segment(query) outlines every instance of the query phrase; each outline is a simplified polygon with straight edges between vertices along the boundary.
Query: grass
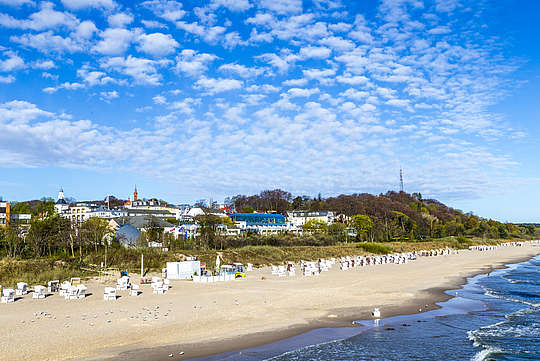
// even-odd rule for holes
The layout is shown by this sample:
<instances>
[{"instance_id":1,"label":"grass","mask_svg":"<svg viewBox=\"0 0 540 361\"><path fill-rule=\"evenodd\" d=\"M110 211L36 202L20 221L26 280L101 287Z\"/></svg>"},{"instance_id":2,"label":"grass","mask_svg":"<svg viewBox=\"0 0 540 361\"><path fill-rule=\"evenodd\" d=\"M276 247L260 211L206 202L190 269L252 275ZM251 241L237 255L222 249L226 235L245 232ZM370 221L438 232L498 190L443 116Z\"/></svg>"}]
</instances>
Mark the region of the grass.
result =
<instances>
[{"instance_id":1,"label":"grass","mask_svg":"<svg viewBox=\"0 0 540 361\"><path fill-rule=\"evenodd\" d=\"M492 245L508 241L487 240L478 238L452 237L415 242L353 243L344 243L332 246L248 246L223 250L182 250L171 252L164 252L154 249L137 249L109 248L107 255L107 266L120 270L125 270L132 273L140 273L140 266L141 254L144 254L144 262L145 270L158 272L165 267L166 262L183 260L187 256L197 257L201 262L205 262L208 269L214 269L217 253L221 255L224 264L235 262L251 263L257 267L271 264L276 265L289 261L296 262L300 260L316 260L320 258L341 257L354 255L383 254L442 248L454 248L463 249L473 245L485 244ZM0 284L7 287L13 287L17 282L22 281L26 282L30 285L43 284L51 280L64 280L74 277L86 277L95 276L99 273L90 270L97 268L104 260L104 253L86 255L80 262L78 258L52 259L47 258L22 260L0 259Z\"/></svg>"},{"instance_id":2,"label":"grass","mask_svg":"<svg viewBox=\"0 0 540 361\"><path fill-rule=\"evenodd\" d=\"M392 253L393 251L391 248L383 244L374 243L370 242L365 242L363 243L358 243L357 246L358 248L363 250L369 253L377 254L381 254L382 255Z\"/></svg>"},{"instance_id":3,"label":"grass","mask_svg":"<svg viewBox=\"0 0 540 361\"><path fill-rule=\"evenodd\" d=\"M85 278L95 275L96 273L89 271L82 270L78 262L46 259L20 260L4 259L0 261L0 284L6 287L15 287L17 282L25 282L32 286L37 284L46 285L48 281L55 280L68 280L72 277L78 277Z\"/></svg>"}]
</instances>

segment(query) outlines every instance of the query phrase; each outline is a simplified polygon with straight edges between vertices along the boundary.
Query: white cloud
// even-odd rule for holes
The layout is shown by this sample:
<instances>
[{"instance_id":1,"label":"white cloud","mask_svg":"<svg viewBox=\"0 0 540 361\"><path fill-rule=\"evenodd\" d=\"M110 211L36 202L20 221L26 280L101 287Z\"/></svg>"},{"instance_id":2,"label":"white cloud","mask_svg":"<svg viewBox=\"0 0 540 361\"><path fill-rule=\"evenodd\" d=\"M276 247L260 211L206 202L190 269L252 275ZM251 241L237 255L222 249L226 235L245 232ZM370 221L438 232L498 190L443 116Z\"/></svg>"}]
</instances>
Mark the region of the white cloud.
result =
<instances>
[{"instance_id":1,"label":"white cloud","mask_svg":"<svg viewBox=\"0 0 540 361\"><path fill-rule=\"evenodd\" d=\"M151 20L141 20L141 21L146 28L152 29L157 28L161 29L163 28L167 28L167 26L157 21Z\"/></svg>"},{"instance_id":2,"label":"white cloud","mask_svg":"<svg viewBox=\"0 0 540 361\"><path fill-rule=\"evenodd\" d=\"M26 5L27 4L33 6L35 5L35 2L32 0L0 0L0 4L7 5L11 6L18 7L22 5Z\"/></svg>"},{"instance_id":3,"label":"white cloud","mask_svg":"<svg viewBox=\"0 0 540 361\"><path fill-rule=\"evenodd\" d=\"M109 102L113 99L115 99L119 97L119 93L115 90L111 91L106 91L100 92L100 99L106 102Z\"/></svg>"},{"instance_id":4,"label":"white cloud","mask_svg":"<svg viewBox=\"0 0 540 361\"><path fill-rule=\"evenodd\" d=\"M161 95L157 95L152 98L154 104L158 104L162 105L167 103L167 99L163 96Z\"/></svg>"},{"instance_id":5,"label":"white cloud","mask_svg":"<svg viewBox=\"0 0 540 361\"><path fill-rule=\"evenodd\" d=\"M79 21L75 16L69 13L55 11L53 3L46 2L42 2L40 11L31 14L27 20L23 20L17 19L9 15L0 13L0 25L10 28L30 29L38 31L47 29L51 29L61 27L65 27L71 29L75 28L78 25Z\"/></svg>"},{"instance_id":6,"label":"white cloud","mask_svg":"<svg viewBox=\"0 0 540 361\"><path fill-rule=\"evenodd\" d=\"M294 97L309 97L312 95L317 94L320 92L319 88L306 89L296 88L292 88L288 90L288 92L289 96Z\"/></svg>"},{"instance_id":7,"label":"white cloud","mask_svg":"<svg viewBox=\"0 0 540 361\"><path fill-rule=\"evenodd\" d=\"M71 83L69 82L65 82L55 87L48 87L43 89L43 92L50 94L54 93L61 89L74 90L82 89L85 88L85 85L81 83L75 82Z\"/></svg>"},{"instance_id":8,"label":"white cloud","mask_svg":"<svg viewBox=\"0 0 540 361\"><path fill-rule=\"evenodd\" d=\"M121 55L127 51L134 37L134 35L132 31L120 28L109 28L102 32L100 35L102 39L92 48L95 51L105 55Z\"/></svg>"},{"instance_id":9,"label":"white cloud","mask_svg":"<svg viewBox=\"0 0 540 361\"><path fill-rule=\"evenodd\" d=\"M338 37L334 36L330 36L322 39L318 42L329 47L336 51L342 52L354 49L355 45L352 41Z\"/></svg>"},{"instance_id":10,"label":"white cloud","mask_svg":"<svg viewBox=\"0 0 540 361\"><path fill-rule=\"evenodd\" d=\"M168 21L173 22L177 21L186 15L186 11L182 10L182 3L177 1L167 0L152 0L150 1L144 1L141 5L145 7L151 11L157 16Z\"/></svg>"},{"instance_id":11,"label":"white cloud","mask_svg":"<svg viewBox=\"0 0 540 361\"><path fill-rule=\"evenodd\" d=\"M126 13L124 13L120 12L122 13L118 13L108 16L107 20L110 26L114 28L122 28L131 23L132 23L134 19L133 15Z\"/></svg>"},{"instance_id":12,"label":"white cloud","mask_svg":"<svg viewBox=\"0 0 540 361\"><path fill-rule=\"evenodd\" d=\"M279 73L284 73L288 71L291 66L299 59L299 56L291 54L284 54L280 56L273 53L266 53L256 57L257 59L261 59L268 62L269 64L278 69Z\"/></svg>"},{"instance_id":13,"label":"white cloud","mask_svg":"<svg viewBox=\"0 0 540 361\"><path fill-rule=\"evenodd\" d=\"M300 54L298 55L304 59L308 59L312 58L319 59L327 59L331 54L331 50L325 47L318 47L309 46L305 47L300 48Z\"/></svg>"},{"instance_id":14,"label":"white cloud","mask_svg":"<svg viewBox=\"0 0 540 361\"><path fill-rule=\"evenodd\" d=\"M247 67L243 65L234 63L224 64L219 67L218 70L224 72L236 74L244 78L249 78L256 77L264 73L264 69L256 67Z\"/></svg>"},{"instance_id":15,"label":"white cloud","mask_svg":"<svg viewBox=\"0 0 540 361\"><path fill-rule=\"evenodd\" d=\"M117 71L119 73L132 77L136 84L151 85L159 85L161 81L162 77L157 68L169 64L169 62L165 60L153 60L134 57L130 55L127 57L115 57L104 60L101 65L104 69Z\"/></svg>"},{"instance_id":16,"label":"white cloud","mask_svg":"<svg viewBox=\"0 0 540 361\"><path fill-rule=\"evenodd\" d=\"M86 20L80 23L77 28L75 35L77 38L86 39L90 39L98 30L94 23L91 21Z\"/></svg>"},{"instance_id":17,"label":"white cloud","mask_svg":"<svg viewBox=\"0 0 540 361\"><path fill-rule=\"evenodd\" d=\"M308 83L308 79L304 78L299 78L301 79L290 79L283 82L283 85L288 86L303 86L307 84Z\"/></svg>"},{"instance_id":18,"label":"white cloud","mask_svg":"<svg viewBox=\"0 0 540 361\"><path fill-rule=\"evenodd\" d=\"M140 51L157 57L164 56L174 53L179 46L179 44L170 34L156 33L146 34L141 35L138 39L139 45L137 49Z\"/></svg>"},{"instance_id":19,"label":"white cloud","mask_svg":"<svg viewBox=\"0 0 540 361\"><path fill-rule=\"evenodd\" d=\"M5 76L0 75L0 83L7 84L11 83L15 81L15 77L11 75Z\"/></svg>"},{"instance_id":20,"label":"white cloud","mask_svg":"<svg viewBox=\"0 0 540 361\"><path fill-rule=\"evenodd\" d=\"M446 34L451 33L451 31L449 27L447 26L438 26L428 31L429 34L438 35Z\"/></svg>"},{"instance_id":21,"label":"white cloud","mask_svg":"<svg viewBox=\"0 0 540 361\"><path fill-rule=\"evenodd\" d=\"M10 36L10 41L21 44L28 47L34 48L44 53L62 53L67 52L71 53L82 50L81 44L74 40L68 37L64 38L58 35L53 35L53 31L42 32L44 33L32 34L24 34L20 36Z\"/></svg>"},{"instance_id":22,"label":"white cloud","mask_svg":"<svg viewBox=\"0 0 540 361\"><path fill-rule=\"evenodd\" d=\"M197 51L190 49L184 49L177 58L176 70L180 72L184 73L190 76L197 76L203 74L208 69L208 65L218 58L218 57L212 54L202 53L198 53Z\"/></svg>"},{"instance_id":23,"label":"white cloud","mask_svg":"<svg viewBox=\"0 0 540 361\"><path fill-rule=\"evenodd\" d=\"M7 72L9 72L25 68L25 64L24 60L15 53L11 51L5 51L4 54L8 58L4 60L0 59L0 71Z\"/></svg>"},{"instance_id":24,"label":"white cloud","mask_svg":"<svg viewBox=\"0 0 540 361\"><path fill-rule=\"evenodd\" d=\"M270 10L279 14L293 14L302 12L302 0L260 0L258 6L265 9Z\"/></svg>"},{"instance_id":25,"label":"white cloud","mask_svg":"<svg viewBox=\"0 0 540 361\"><path fill-rule=\"evenodd\" d=\"M217 8L221 6L222 6L230 10L230 11L239 12L245 11L252 7L252 6L249 1L250 0L212 0L210 6L213 8Z\"/></svg>"},{"instance_id":26,"label":"white cloud","mask_svg":"<svg viewBox=\"0 0 540 361\"><path fill-rule=\"evenodd\" d=\"M63 5L67 8L74 10L79 10L87 8L97 8L112 9L116 7L116 3L112 0L61 0Z\"/></svg>"},{"instance_id":27,"label":"white cloud","mask_svg":"<svg viewBox=\"0 0 540 361\"><path fill-rule=\"evenodd\" d=\"M341 83L352 85L356 85L365 84L369 82L369 80L367 77L358 75L353 76L349 74L343 74L345 75L340 75L336 77L336 80Z\"/></svg>"},{"instance_id":28,"label":"white cloud","mask_svg":"<svg viewBox=\"0 0 540 361\"><path fill-rule=\"evenodd\" d=\"M37 69L48 70L54 68L56 68L56 64L51 60L40 60L42 61L37 61L33 62L32 67L33 68Z\"/></svg>"},{"instance_id":29,"label":"white cloud","mask_svg":"<svg viewBox=\"0 0 540 361\"><path fill-rule=\"evenodd\" d=\"M221 26L216 26L208 27L200 25L196 22L192 23L188 23L183 21L177 21L176 24L177 28L181 29L189 33L196 35L200 37L207 42L213 44L217 42L220 37L226 32L226 28Z\"/></svg>"},{"instance_id":30,"label":"white cloud","mask_svg":"<svg viewBox=\"0 0 540 361\"><path fill-rule=\"evenodd\" d=\"M243 87L243 82L236 79L216 78L208 78L204 76L195 82L194 88L204 90L208 94L213 95L213 94L225 92L239 89Z\"/></svg>"}]
</instances>

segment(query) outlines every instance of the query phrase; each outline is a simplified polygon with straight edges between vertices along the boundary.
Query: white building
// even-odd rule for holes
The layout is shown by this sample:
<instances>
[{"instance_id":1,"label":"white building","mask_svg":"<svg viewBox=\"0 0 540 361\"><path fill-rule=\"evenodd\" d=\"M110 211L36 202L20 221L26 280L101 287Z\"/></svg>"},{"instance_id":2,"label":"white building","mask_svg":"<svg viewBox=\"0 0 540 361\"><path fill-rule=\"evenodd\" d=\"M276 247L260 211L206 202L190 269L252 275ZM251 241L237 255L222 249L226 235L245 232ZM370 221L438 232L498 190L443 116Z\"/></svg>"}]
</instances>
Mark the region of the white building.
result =
<instances>
[{"instance_id":1,"label":"white building","mask_svg":"<svg viewBox=\"0 0 540 361\"><path fill-rule=\"evenodd\" d=\"M61 188L58 194L58 199L54 207L56 211L60 216L69 212L69 205L65 199L64 198L64 192L62 188Z\"/></svg>"},{"instance_id":2,"label":"white building","mask_svg":"<svg viewBox=\"0 0 540 361\"><path fill-rule=\"evenodd\" d=\"M293 211L288 213L288 220L294 227L302 228L307 221L314 219L322 221L329 225L334 223L334 213L331 211Z\"/></svg>"}]
</instances>

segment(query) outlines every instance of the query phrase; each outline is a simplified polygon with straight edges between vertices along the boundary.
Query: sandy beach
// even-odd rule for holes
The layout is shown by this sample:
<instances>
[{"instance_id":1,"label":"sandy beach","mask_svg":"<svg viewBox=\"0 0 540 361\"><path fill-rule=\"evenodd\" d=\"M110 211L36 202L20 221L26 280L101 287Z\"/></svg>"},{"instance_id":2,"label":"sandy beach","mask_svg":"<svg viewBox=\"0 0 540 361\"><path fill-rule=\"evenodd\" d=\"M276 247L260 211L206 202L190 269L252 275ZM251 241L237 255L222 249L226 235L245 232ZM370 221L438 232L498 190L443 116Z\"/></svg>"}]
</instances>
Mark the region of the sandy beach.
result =
<instances>
[{"instance_id":1,"label":"sandy beach","mask_svg":"<svg viewBox=\"0 0 540 361\"><path fill-rule=\"evenodd\" d=\"M289 337L319 327L350 326L353 319L368 319L372 307L380 307L383 317L424 311L437 307L433 304L449 297L441 291L456 287L464 282L465 278L540 254L540 245L527 245L523 247L503 247L490 251L461 251L456 255L433 257L423 257L403 265L389 264L355 268L347 271L340 271L337 266L317 277L300 276L281 278L271 275L269 267L249 272L246 279L210 284L185 281L173 281L171 289L164 295L153 295L150 286L142 286L143 293L137 297L130 297L127 292L120 291L118 301L103 301L103 287L115 285L115 279L85 281L91 296L85 299L68 301L55 294L41 300L33 300L30 293L13 303L0 305L0 322L1 328L0 353L5 360L135 359L168 359L169 352L174 352L174 359L184 359L250 347Z\"/></svg>"}]
</instances>

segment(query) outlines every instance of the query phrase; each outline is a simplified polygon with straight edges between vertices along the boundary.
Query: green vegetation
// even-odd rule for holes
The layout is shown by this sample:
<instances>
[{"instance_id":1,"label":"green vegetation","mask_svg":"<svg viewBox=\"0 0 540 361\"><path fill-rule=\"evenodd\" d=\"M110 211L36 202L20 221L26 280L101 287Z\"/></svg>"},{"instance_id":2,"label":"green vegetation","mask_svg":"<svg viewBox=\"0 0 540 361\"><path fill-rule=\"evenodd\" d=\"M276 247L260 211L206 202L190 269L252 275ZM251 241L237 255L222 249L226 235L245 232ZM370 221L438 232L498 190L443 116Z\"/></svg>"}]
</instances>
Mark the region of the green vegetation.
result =
<instances>
[{"instance_id":1,"label":"green vegetation","mask_svg":"<svg viewBox=\"0 0 540 361\"><path fill-rule=\"evenodd\" d=\"M382 255L391 253L392 249L386 246L386 245L368 242L364 242L366 243L359 243L358 242L357 247L369 253L378 254Z\"/></svg>"}]
</instances>

